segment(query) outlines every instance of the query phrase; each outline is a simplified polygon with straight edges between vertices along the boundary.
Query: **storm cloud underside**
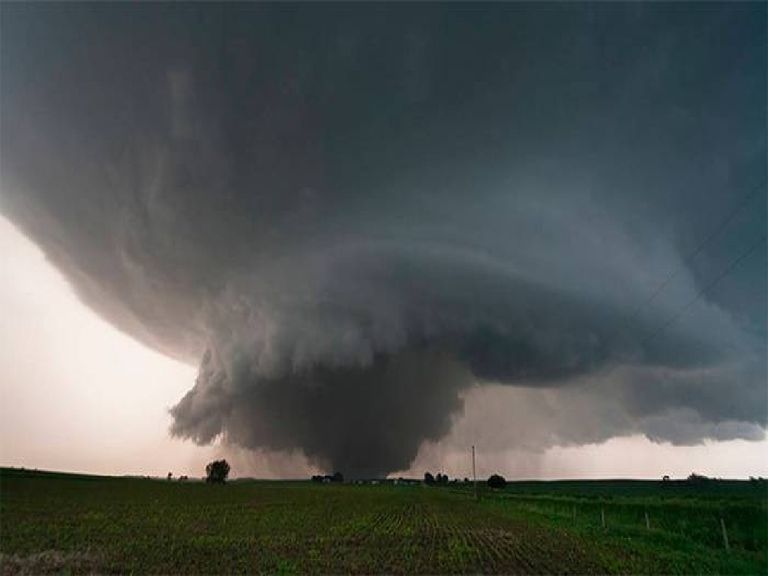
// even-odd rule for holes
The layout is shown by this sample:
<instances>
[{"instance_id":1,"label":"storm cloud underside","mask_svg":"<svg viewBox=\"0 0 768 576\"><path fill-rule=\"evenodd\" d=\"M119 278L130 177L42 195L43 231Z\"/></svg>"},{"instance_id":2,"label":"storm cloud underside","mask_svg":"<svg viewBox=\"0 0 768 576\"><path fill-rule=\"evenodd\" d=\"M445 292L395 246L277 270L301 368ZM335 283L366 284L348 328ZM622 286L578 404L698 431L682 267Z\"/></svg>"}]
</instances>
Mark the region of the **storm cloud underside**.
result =
<instances>
[{"instance_id":1,"label":"storm cloud underside","mask_svg":"<svg viewBox=\"0 0 768 576\"><path fill-rule=\"evenodd\" d=\"M707 438L763 438L766 421L766 249L763 241L716 287L688 306L731 262L765 236L766 9L765 5L482 5L2 5L2 212L39 244L85 302L120 329L162 352L200 366L196 383L173 409L173 433L205 444L219 437L245 448L303 452L314 464L356 476L407 469L422 442L448 435L466 390L477 382L520 386L504 440L537 449L641 432L654 440L691 444ZM739 202L746 202L726 230L694 259L686 258ZM674 271L674 280L649 304L649 296ZM550 395L525 398L544 387Z\"/></svg>"}]
</instances>

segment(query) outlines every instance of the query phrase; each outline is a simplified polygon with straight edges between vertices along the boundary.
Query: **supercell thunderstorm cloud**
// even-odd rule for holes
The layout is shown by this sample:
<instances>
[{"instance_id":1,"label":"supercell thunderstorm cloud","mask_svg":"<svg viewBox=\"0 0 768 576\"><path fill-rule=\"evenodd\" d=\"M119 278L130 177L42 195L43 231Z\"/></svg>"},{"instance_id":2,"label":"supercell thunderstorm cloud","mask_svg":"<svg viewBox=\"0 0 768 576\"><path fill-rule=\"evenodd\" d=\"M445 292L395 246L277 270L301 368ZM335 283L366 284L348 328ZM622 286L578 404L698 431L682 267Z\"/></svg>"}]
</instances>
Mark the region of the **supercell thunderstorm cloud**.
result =
<instances>
[{"instance_id":1,"label":"supercell thunderstorm cloud","mask_svg":"<svg viewBox=\"0 0 768 576\"><path fill-rule=\"evenodd\" d=\"M199 366L198 379L172 409L172 434L206 444L216 440L254 450L301 451L316 465L357 477L408 469L423 441L445 438L463 407L463 393L478 383L551 390L562 395L545 417L521 403L509 418L537 432L536 446L589 442L637 432L657 441L690 444L708 439L763 438L766 424L766 108L766 5L629 4L361 5L4 5L2 23L2 212L42 248L86 303L121 330L164 353ZM731 214L727 227L702 250L696 249Z\"/></svg>"}]
</instances>

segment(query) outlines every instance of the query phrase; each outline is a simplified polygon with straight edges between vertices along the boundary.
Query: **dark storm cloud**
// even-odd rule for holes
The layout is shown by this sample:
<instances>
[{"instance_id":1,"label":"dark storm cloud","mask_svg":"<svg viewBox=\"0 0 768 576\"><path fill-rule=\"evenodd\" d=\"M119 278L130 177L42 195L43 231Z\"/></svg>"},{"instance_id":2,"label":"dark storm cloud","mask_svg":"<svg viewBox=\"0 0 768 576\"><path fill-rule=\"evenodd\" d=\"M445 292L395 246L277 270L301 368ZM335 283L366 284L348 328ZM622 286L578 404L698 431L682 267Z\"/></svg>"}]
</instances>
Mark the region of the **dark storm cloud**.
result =
<instances>
[{"instance_id":1,"label":"dark storm cloud","mask_svg":"<svg viewBox=\"0 0 768 576\"><path fill-rule=\"evenodd\" d=\"M450 431L448 415L461 408L462 403L457 393L467 385L470 375L454 361L437 353L408 351L395 356L377 357L368 366L328 368L321 366L306 372L280 376L272 380L244 375L241 389L233 388L215 363L215 357L209 354L204 358L199 382L172 411L175 417L174 433L191 437L202 444L212 441L222 430L226 431L227 439L245 447L288 451L298 446L319 465L349 471L357 476L376 477L408 465L416 455L418 444L414 439L439 439Z\"/></svg>"},{"instance_id":2,"label":"dark storm cloud","mask_svg":"<svg viewBox=\"0 0 768 576\"><path fill-rule=\"evenodd\" d=\"M640 431L653 439L687 443L713 438L760 437L766 422L765 378L766 250L759 245L730 275L689 308L690 301L765 232L765 7L761 5L321 5L2 5L2 211L38 242L89 305L142 342L201 366L196 384L173 410L173 433L207 443L219 436L244 447L302 451L316 463L354 474L379 474L408 467L422 440L443 438L462 405L462 391L476 380L560 390L563 406L549 411L550 427L537 443L580 443ZM685 258L754 189L730 226L693 260ZM673 270L677 276L649 305L648 297ZM569 417L566 403L576 393L583 409Z\"/></svg>"}]
</instances>

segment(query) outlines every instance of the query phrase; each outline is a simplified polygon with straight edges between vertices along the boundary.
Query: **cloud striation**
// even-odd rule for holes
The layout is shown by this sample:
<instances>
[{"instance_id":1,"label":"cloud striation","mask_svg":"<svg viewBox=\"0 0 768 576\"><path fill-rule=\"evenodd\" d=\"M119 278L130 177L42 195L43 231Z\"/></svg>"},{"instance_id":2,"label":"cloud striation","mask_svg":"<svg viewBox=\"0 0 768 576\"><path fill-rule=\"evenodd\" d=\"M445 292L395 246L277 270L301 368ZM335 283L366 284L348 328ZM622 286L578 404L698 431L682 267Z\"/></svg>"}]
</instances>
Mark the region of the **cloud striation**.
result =
<instances>
[{"instance_id":1,"label":"cloud striation","mask_svg":"<svg viewBox=\"0 0 768 576\"><path fill-rule=\"evenodd\" d=\"M122 330L166 354L200 365L196 383L172 410L172 433L205 444L219 438L246 448L302 452L316 465L352 476L373 476L408 468L424 440L438 441L450 432L466 390L477 382L513 385L522 390L502 441L533 446L590 442L639 431L654 440L690 444L709 438L763 438L766 421L766 249L760 244L731 274L688 306L724 268L765 233L766 57L765 5L714 5L696 11L689 5L175 5L2 5L2 185L0 209L40 245L86 303ZM686 257L751 190L756 190L726 229L693 259ZM525 389L551 389L551 401L526 400ZM653 291L674 271L674 279L649 303Z\"/></svg>"}]
</instances>

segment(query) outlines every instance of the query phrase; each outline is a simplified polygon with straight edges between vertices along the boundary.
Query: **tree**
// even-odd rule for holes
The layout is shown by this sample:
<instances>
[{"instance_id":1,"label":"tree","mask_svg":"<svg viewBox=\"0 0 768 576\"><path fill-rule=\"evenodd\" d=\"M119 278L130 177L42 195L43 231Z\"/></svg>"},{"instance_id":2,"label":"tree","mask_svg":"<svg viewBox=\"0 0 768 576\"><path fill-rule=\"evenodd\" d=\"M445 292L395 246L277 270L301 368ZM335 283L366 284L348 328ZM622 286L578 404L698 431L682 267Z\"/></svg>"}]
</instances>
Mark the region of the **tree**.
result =
<instances>
[{"instance_id":1,"label":"tree","mask_svg":"<svg viewBox=\"0 0 768 576\"><path fill-rule=\"evenodd\" d=\"M332 482L343 483L344 479L343 474L339 472L336 472L332 475L313 475L310 479L314 482L321 483Z\"/></svg>"},{"instance_id":2,"label":"tree","mask_svg":"<svg viewBox=\"0 0 768 576\"><path fill-rule=\"evenodd\" d=\"M222 459L223 460L217 460L210 463L206 466L206 482L211 483L219 483L224 484L230 471L230 466L226 460Z\"/></svg>"},{"instance_id":3,"label":"tree","mask_svg":"<svg viewBox=\"0 0 768 576\"><path fill-rule=\"evenodd\" d=\"M690 484L703 484L708 482L711 480L707 476L698 474L694 472L688 476L687 481Z\"/></svg>"},{"instance_id":4,"label":"tree","mask_svg":"<svg viewBox=\"0 0 768 576\"><path fill-rule=\"evenodd\" d=\"M494 474L488 478L487 483L488 486L493 489L501 489L505 488L507 483L504 477L498 474Z\"/></svg>"},{"instance_id":5,"label":"tree","mask_svg":"<svg viewBox=\"0 0 768 576\"><path fill-rule=\"evenodd\" d=\"M428 485L433 485L435 482L435 477L429 472L425 472L424 477L424 483Z\"/></svg>"}]
</instances>

